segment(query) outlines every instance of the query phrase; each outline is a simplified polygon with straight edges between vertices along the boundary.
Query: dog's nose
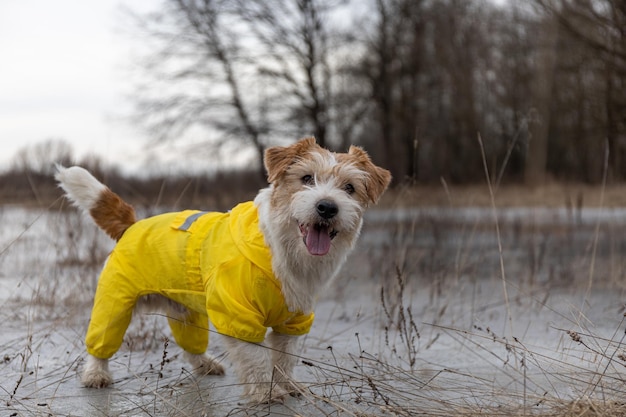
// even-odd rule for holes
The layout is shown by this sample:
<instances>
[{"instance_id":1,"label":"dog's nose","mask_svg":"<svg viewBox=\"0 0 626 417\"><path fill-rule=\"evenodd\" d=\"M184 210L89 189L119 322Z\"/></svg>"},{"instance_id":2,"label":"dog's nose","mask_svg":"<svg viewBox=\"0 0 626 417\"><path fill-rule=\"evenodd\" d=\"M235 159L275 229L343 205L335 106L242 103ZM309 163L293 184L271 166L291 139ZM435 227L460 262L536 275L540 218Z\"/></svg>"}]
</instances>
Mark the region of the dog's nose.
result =
<instances>
[{"instance_id":1,"label":"dog's nose","mask_svg":"<svg viewBox=\"0 0 626 417\"><path fill-rule=\"evenodd\" d=\"M338 206L334 202L327 200L320 200L317 204L317 212L322 218L326 219L330 219L334 217L339 211Z\"/></svg>"}]
</instances>

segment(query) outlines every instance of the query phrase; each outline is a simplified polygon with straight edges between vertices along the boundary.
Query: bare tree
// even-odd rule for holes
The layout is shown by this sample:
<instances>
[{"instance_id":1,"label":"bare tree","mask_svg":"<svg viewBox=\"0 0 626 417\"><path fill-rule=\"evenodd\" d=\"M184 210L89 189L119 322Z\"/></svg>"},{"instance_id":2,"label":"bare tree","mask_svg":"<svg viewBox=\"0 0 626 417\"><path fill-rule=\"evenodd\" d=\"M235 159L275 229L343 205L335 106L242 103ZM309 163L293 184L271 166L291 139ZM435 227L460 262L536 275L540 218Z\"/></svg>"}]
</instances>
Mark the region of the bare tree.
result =
<instances>
[{"instance_id":1,"label":"bare tree","mask_svg":"<svg viewBox=\"0 0 626 417\"><path fill-rule=\"evenodd\" d=\"M343 5L343 1L331 0L232 0L166 0L166 8L161 13L137 17L137 22L156 46L152 59L147 61L145 68L149 81L137 92L136 101L140 120L148 125L161 141L195 134L198 143L211 149L223 149L227 146L253 146L260 167L264 148L271 142L287 138L291 140L307 134L314 134L321 145L328 146L340 140L329 141L333 110L333 79L332 56L337 50L336 43L343 42L329 17Z\"/></svg>"},{"instance_id":2,"label":"bare tree","mask_svg":"<svg viewBox=\"0 0 626 417\"><path fill-rule=\"evenodd\" d=\"M265 146L313 133L323 146L344 148L351 143L363 143L378 162L392 169L395 180L467 182L484 179L476 136L481 133L490 170L498 179L537 182L548 176L596 182L602 161L600 149L607 137L611 148L611 169L615 178L626 178L626 6L619 0L532 0L497 6L489 0L371 0L364 2L345 0L164 0L166 7L158 13L136 18L152 47L152 59L145 61L145 82L134 96L141 120L153 129L158 140L185 140L196 153L233 152L243 147L254 152L259 169ZM351 21L358 13L362 13L356 24Z\"/></svg>"},{"instance_id":3,"label":"bare tree","mask_svg":"<svg viewBox=\"0 0 626 417\"><path fill-rule=\"evenodd\" d=\"M589 67L583 60L577 63L576 72L580 75L586 73L586 77L578 77L579 86L588 84L590 79L595 83L590 89L596 96L591 98L588 93L578 98L588 101L593 98L594 105L602 105L602 115L593 115L594 119L601 118L600 123L596 120L591 123L604 126L603 131L595 141L603 143L605 138L609 145L610 167L613 176L620 179L626 176L626 106L626 44L626 3L622 0L534 0L541 8L555 19L563 30L587 52L585 61L596 61L601 65L594 65L592 73L587 72ZM589 135L591 128L579 124L584 121L584 108L578 114L579 130ZM585 147L584 158L588 158L590 149ZM598 91L603 96L598 98Z\"/></svg>"},{"instance_id":4,"label":"bare tree","mask_svg":"<svg viewBox=\"0 0 626 417\"><path fill-rule=\"evenodd\" d=\"M558 32L558 28L553 19L546 18L540 27L541 37L544 41L539 46L534 84L532 90L533 105L536 114L531 125L525 169L525 183L532 185L542 184L546 178L550 124L550 111L552 100L552 93Z\"/></svg>"},{"instance_id":5,"label":"bare tree","mask_svg":"<svg viewBox=\"0 0 626 417\"><path fill-rule=\"evenodd\" d=\"M332 10L334 2L311 0L284 1L280 0L238 0L238 13L247 24L266 55L263 60L259 60L257 70L274 91L272 101L277 100L284 101L286 118L298 121L301 128L310 129L322 146L327 146L328 119L331 96L331 84L332 72L329 61L330 55L330 35L326 15Z\"/></svg>"},{"instance_id":6,"label":"bare tree","mask_svg":"<svg viewBox=\"0 0 626 417\"><path fill-rule=\"evenodd\" d=\"M391 169L395 180L415 177L417 171L415 143L420 119L420 106L422 67L424 38L423 33L426 21L424 2L420 0L374 0L372 6L373 22L366 22L374 28L364 40L368 52L363 58L364 81L370 85L370 99L373 104L372 114L375 121L376 136L372 137L372 133L366 134L370 138L364 138L373 149L379 148L382 162Z\"/></svg>"},{"instance_id":7,"label":"bare tree","mask_svg":"<svg viewBox=\"0 0 626 417\"><path fill-rule=\"evenodd\" d=\"M455 0L443 0L435 2L412 0L374 0L375 29L368 41L371 52L364 61L372 88L372 100L376 105L374 115L378 124L386 164L392 168L395 179L434 180L446 175L453 181L467 181L475 178L480 167L476 135L486 124L497 104L479 110L488 100L484 97L487 74L494 71L487 64L493 60L487 58L496 45L488 40L494 36L483 22L489 6L484 2L470 2ZM482 132L484 137L490 137L489 132Z\"/></svg>"},{"instance_id":8,"label":"bare tree","mask_svg":"<svg viewBox=\"0 0 626 417\"><path fill-rule=\"evenodd\" d=\"M144 74L147 81L139 87L134 97L138 112L138 118L149 127L157 141L175 140L190 132L199 137L199 144L193 152L201 152L204 146L209 154L218 151L234 139L242 145L252 146L256 151L258 159L262 157L264 145L258 122L253 116L252 101L248 99L249 75L245 74L249 58L241 53L243 46L240 31L233 25L234 11L229 2L217 0L196 1L192 0L167 0L163 12L143 16L135 15L135 21L153 44L150 57L144 63Z\"/></svg>"},{"instance_id":9,"label":"bare tree","mask_svg":"<svg viewBox=\"0 0 626 417\"><path fill-rule=\"evenodd\" d=\"M18 150L15 156L12 169L18 171L34 173L44 175L51 176L55 169L55 164L68 165L72 162L73 149L69 142L62 139L56 139L52 138L32 145L25 146Z\"/></svg>"}]
</instances>

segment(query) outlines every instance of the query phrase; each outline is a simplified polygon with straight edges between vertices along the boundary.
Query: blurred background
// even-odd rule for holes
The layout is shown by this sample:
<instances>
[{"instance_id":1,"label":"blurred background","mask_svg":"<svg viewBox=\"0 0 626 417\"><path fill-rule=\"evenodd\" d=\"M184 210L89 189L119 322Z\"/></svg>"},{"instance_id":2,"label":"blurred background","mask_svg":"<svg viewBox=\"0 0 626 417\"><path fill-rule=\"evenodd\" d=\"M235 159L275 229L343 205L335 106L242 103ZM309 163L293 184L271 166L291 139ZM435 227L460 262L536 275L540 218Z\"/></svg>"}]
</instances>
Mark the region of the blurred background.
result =
<instances>
[{"instance_id":1,"label":"blurred background","mask_svg":"<svg viewBox=\"0 0 626 417\"><path fill-rule=\"evenodd\" d=\"M343 152L351 143L364 146L376 162L392 171L396 186L485 183L485 165L494 184L539 185L555 182L618 183L626 179L626 2L619 0L251 0L79 1L7 0L0 5L0 53L4 58L0 74L0 202L44 201L56 193L51 177L54 162L84 164L122 193L147 202L172 190L176 197L214 193L217 187L236 192L230 198L246 198L263 184L262 154L265 147L290 143L303 136L314 135L322 146Z\"/></svg>"}]
</instances>

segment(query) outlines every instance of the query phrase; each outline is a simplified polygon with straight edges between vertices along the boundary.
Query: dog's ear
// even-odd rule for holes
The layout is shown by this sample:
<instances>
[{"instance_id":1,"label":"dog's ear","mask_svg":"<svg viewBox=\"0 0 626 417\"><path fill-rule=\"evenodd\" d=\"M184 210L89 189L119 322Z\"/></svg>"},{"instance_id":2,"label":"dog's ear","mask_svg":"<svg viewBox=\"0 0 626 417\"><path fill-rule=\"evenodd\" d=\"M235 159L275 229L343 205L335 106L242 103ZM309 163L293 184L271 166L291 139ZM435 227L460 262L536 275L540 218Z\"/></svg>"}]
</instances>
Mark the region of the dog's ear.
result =
<instances>
[{"instance_id":1,"label":"dog's ear","mask_svg":"<svg viewBox=\"0 0 626 417\"><path fill-rule=\"evenodd\" d=\"M368 174L365 183L368 197L372 203L376 204L381 196L388 186L392 177L389 171L373 164L368 154L362 148L355 146L351 146L349 149L348 154L356 158L358 165Z\"/></svg>"},{"instance_id":2,"label":"dog's ear","mask_svg":"<svg viewBox=\"0 0 626 417\"><path fill-rule=\"evenodd\" d=\"M282 176L291 165L304 155L317 146L315 138L311 137L306 137L291 145L284 147L278 146L269 148L265 151L264 158L264 163L268 176L268 182L272 183Z\"/></svg>"}]
</instances>

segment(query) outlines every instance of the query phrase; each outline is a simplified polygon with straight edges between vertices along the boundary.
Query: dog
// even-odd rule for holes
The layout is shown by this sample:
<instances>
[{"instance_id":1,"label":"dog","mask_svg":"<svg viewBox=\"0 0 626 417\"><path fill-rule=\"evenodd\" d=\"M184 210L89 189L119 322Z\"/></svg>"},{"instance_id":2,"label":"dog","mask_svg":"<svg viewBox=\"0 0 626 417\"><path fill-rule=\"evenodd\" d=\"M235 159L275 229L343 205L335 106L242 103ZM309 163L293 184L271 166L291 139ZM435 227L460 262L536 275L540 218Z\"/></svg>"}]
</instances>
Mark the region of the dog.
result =
<instances>
[{"instance_id":1,"label":"dog","mask_svg":"<svg viewBox=\"0 0 626 417\"><path fill-rule=\"evenodd\" d=\"M165 311L175 340L196 373L223 376L225 367L207 353L209 320L224 339L247 401L253 403L282 402L286 396L299 394L291 376L296 362L297 337L308 333L314 318L313 308L317 295L337 274L359 236L365 209L379 200L391 181L390 172L375 165L363 148L351 146L347 153L334 153L319 146L310 136L288 146L269 147L263 155L269 186L260 190L253 201L239 204L227 213L188 210L158 215L137 221L133 208L83 168L58 166L55 178L71 202L90 214L96 224L117 241L99 277L91 318L85 341L88 354L81 378L86 387L102 388L114 383L108 368L108 360L119 348L136 306L151 305Z\"/></svg>"}]
</instances>

